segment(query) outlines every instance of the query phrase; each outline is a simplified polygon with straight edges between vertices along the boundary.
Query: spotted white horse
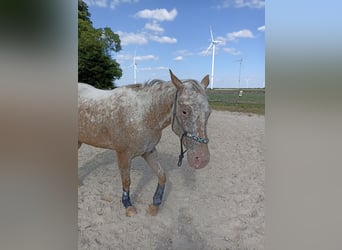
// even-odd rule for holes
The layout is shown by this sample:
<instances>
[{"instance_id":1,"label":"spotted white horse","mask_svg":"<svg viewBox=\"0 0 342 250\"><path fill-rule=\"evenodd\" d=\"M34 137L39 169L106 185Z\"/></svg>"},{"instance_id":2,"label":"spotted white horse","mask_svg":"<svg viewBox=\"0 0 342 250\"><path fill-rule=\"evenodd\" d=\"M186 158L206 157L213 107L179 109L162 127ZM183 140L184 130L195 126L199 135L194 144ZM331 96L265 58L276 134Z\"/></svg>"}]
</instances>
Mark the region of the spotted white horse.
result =
<instances>
[{"instance_id":1,"label":"spotted white horse","mask_svg":"<svg viewBox=\"0 0 342 250\"><path fill-rule=\"evenodd\" d=\"M131 201L129 193L131 180L130 175L131 160L138 156L142 156L150 167L154 170L158 177L158 185L153 197L153 202L149 207L149 213L155 216L162 201L166 180L166 176L157 158L156 146L160 140L163 129L172 124L172 130L180 139L181 150L178 162L178 166L182 165L182 160L186 151L189 165L196 169L203 168L208 164L210 157L208 148L207 123L211 111L205 90L209 83L209 75L205 76L200 83L194 80L179 80L170 69L171 82L166 82L159 80L153 80L144 84L129 85L111 90L100 90L83 83L78 83L78 139L79 147L83 143L102 148L111 149L116 151L123 189L122 200L127 216L133 216L137 212Z\"/></svg>"}]
</instances>

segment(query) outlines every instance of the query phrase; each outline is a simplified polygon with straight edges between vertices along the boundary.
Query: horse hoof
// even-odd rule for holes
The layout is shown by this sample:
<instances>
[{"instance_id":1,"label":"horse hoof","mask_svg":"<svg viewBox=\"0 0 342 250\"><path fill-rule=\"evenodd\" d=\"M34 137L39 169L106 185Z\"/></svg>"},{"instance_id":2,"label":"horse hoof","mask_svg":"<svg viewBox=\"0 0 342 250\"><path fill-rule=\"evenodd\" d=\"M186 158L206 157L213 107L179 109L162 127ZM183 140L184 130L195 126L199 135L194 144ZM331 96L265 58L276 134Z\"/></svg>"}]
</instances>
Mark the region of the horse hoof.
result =
<instances>
[{"instance_id":1,"label":"horse hoof","mask_svg":"<svg viewBox=\"0 0 342 250\"><path fill-rule=\"evenodd\" d=\"M126 216L131 217L135 215L136 214L137 214L136 208L134 206L130 206L126 208Z\"/></svg>"},{"instance_id":2,"label":"horse hoof","mask_svg":"<svg viewBox=\"0 0 342 250\"><path fill-rule=\"evenodd\" d=\"M149 210L150 215L155 216L158 212L159 207L152 204L150 204L149 207L148 212Z\"/></svg>"}]
</instances>

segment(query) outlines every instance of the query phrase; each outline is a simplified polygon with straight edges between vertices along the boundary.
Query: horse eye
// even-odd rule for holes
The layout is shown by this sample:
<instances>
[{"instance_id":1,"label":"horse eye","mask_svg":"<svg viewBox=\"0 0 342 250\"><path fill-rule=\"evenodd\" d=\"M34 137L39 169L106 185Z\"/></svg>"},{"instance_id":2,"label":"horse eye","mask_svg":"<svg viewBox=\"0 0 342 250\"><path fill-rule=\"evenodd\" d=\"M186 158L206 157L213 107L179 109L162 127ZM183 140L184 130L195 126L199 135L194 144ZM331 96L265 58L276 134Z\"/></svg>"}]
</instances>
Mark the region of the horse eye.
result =
<instances>
[{"instance_id":1,"label":"horse eye","mask_svg":"<svg viewBox=\"0 0 342 250\"><path fill-rule=\"evenodd\" d=\"M183 114L186 115L187 113L187 111L185 110L183 110Z\"/></svg>"}]
</instances>

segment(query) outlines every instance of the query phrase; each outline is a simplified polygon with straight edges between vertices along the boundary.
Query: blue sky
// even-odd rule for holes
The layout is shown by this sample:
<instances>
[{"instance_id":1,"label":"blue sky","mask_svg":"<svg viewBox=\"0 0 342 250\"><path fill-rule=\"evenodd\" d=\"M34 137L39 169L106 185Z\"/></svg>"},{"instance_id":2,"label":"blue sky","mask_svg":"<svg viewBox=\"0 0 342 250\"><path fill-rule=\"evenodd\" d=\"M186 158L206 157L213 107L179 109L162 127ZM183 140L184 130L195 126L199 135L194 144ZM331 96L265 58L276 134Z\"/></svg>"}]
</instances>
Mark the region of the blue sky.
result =
<instances>
[{"instance_id":1,"label":"blue sky","mask_svg":"<svg viewBox=\"0 0 342 250\"><path fill-rule=\"evenodd\" d=\"M239 88L239 75L240 65L239 61L242 57L242 62L240 78L240 87L264 87L265 77L265 0L208 0L204 1L184 0L84 0L88 5L94 27L109 27L116 33L120 35L123 50L112 55L120 64L124 75L114 83L118 86L134 83L132 62L135 54L137 69L137 82L143 82L153 79L169 80L169 68L181 79L190 78L200 80L207 74L211 75L212 50L206 51L211 42L210 25L212 28L214 39L221 41L216 46L213 88Z\"/></svg>"}]
</instances>

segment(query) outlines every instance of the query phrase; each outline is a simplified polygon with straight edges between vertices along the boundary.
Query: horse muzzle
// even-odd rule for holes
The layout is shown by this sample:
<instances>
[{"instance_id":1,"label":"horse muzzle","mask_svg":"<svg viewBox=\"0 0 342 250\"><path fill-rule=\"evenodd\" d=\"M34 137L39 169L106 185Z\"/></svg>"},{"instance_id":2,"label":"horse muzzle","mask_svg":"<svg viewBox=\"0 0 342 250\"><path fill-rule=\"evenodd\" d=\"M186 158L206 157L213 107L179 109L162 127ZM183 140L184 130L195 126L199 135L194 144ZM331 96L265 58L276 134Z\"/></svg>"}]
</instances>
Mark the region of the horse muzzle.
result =
<instances>
[{"instance_id":1,"label":"horse muzzle","mask_svg":"<svg viewBox=\"0 0 342 250\"><path fill-rule=\"evenodd\" d=\"M209 151L208 146L207 144L201 144L195 146L187 152L187 159L190 166L196 169L200 169L206 167L210 160L210 155Z\"/></svg>"}]
</instances>

